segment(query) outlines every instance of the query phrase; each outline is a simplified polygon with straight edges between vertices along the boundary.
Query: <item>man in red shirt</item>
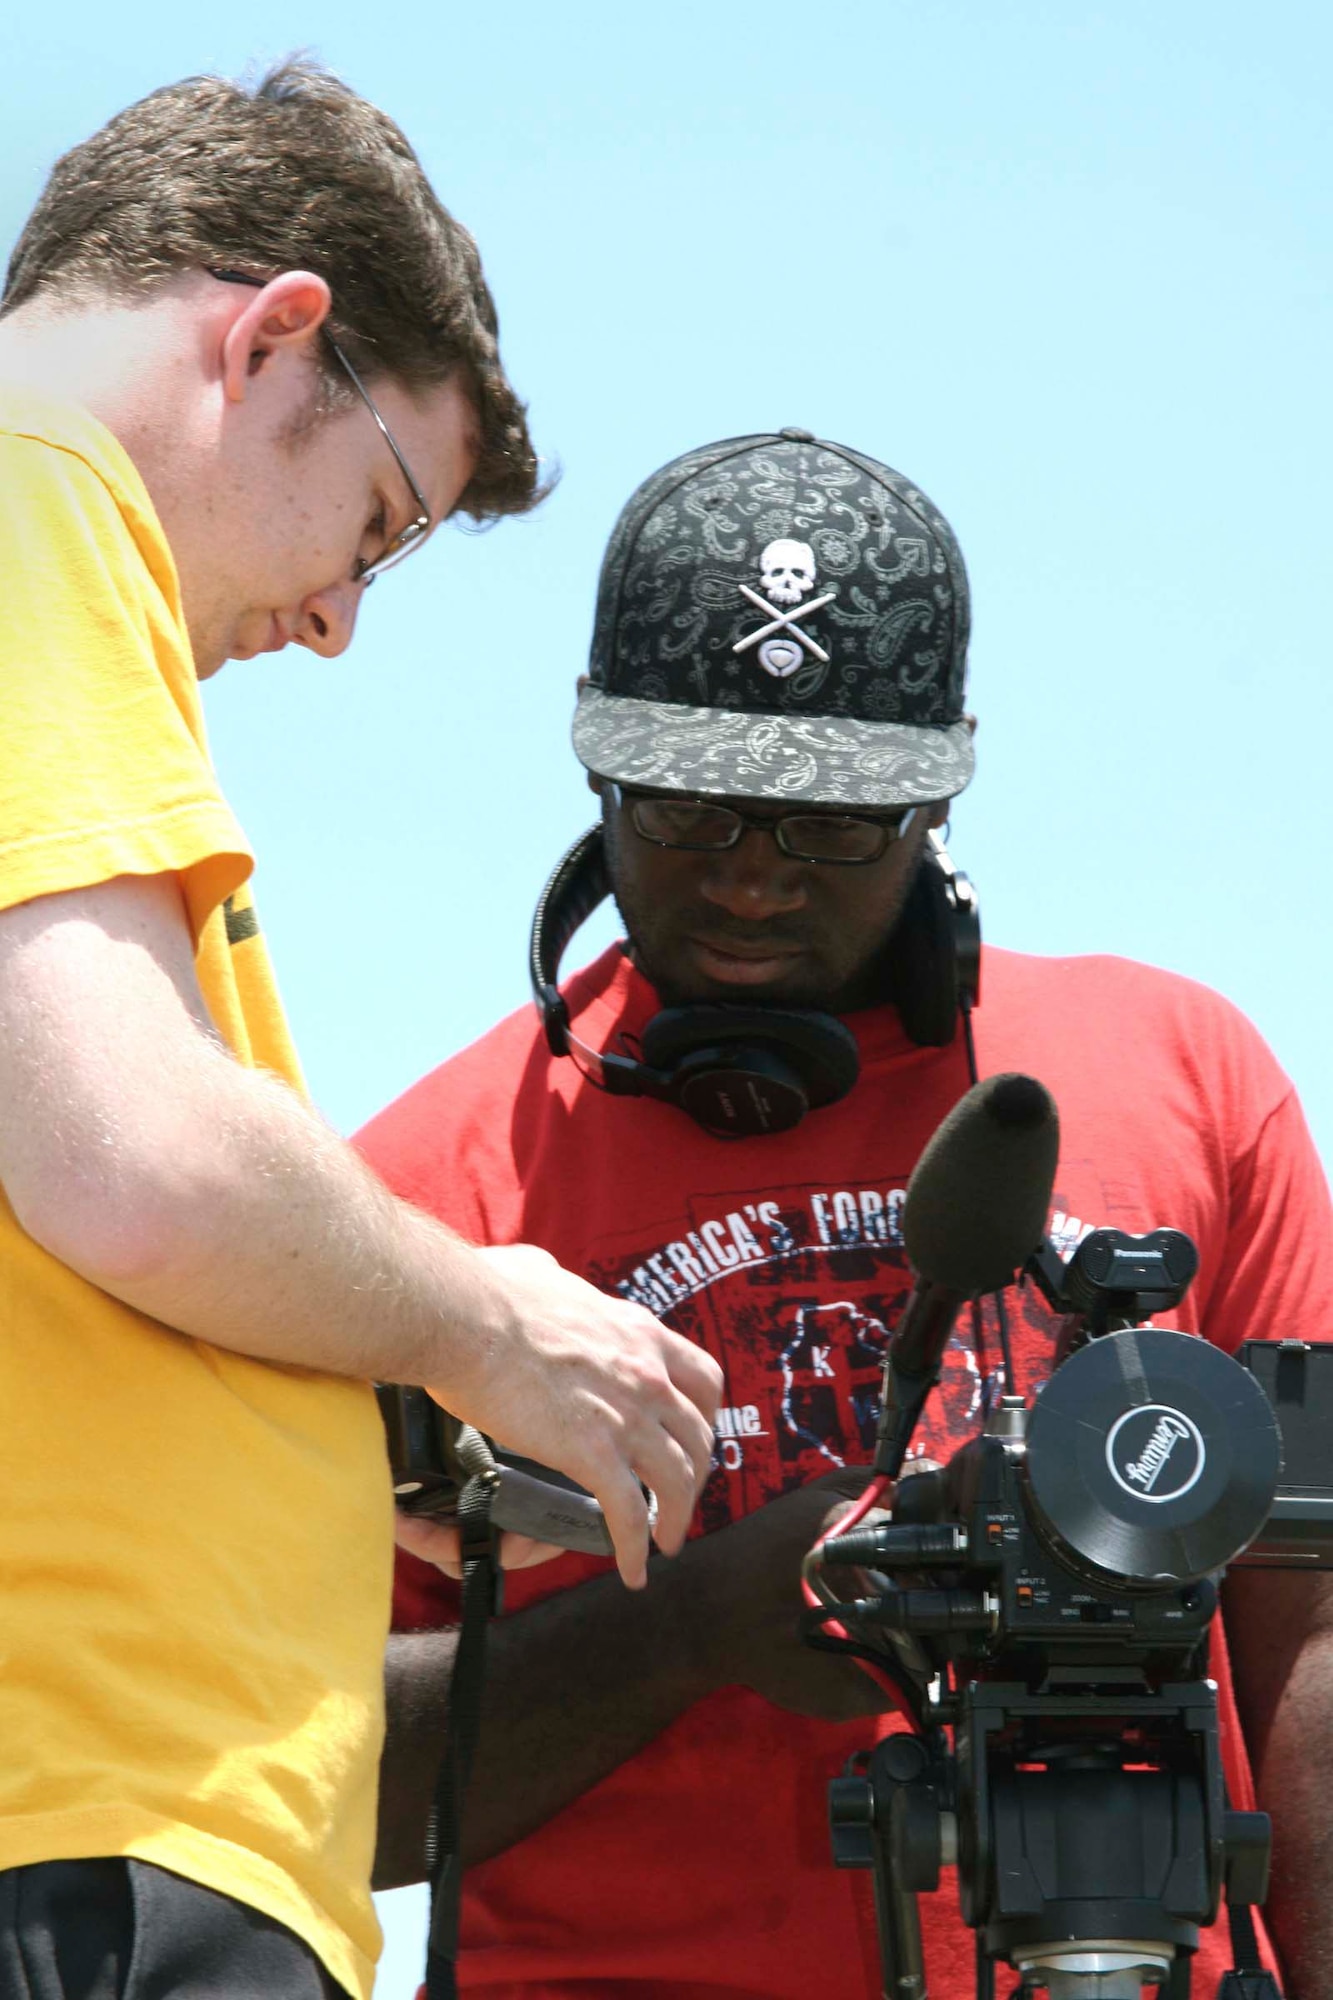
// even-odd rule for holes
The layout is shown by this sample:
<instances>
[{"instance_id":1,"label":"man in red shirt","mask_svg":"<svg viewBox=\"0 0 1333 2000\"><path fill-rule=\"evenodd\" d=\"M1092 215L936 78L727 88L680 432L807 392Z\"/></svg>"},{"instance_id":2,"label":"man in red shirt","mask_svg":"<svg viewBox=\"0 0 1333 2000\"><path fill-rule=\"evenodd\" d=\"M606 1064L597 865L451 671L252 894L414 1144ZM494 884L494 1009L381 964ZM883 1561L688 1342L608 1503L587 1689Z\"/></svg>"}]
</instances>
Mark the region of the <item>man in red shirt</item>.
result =
<instances>
[{"instance_id":1,"label":"man in red shirt","mask_svg":"<svg viewBox=\"0 0 1333 2000\"><path fill-rule=\"evenodd\" d=\"M909 481L863 455L792 430L706 446L661 469L631 498L610 540L573 740L601 802L601 852L628 938L551 995L563 924L555 912L543 969L547 1021L518 1013L410 1091L361 1134L361 1149L395 1190L481 1243L537 1242L606 1291L639 1301L716 1357L726 1385L697 1534L640 1599L615 1590L601 1563L574 1555L512 1579L508 1615L492 1630L485 1717L468 1809L461 1985L490 1997L867 2000L880 1986L868 1878L830 1865L825 1784L879 1732L878 1695L850 1664L804 1649L795 1636L798 1567L832 1504L861 1490L874 1439L883 1348L911 1283L899 1225L905 1185L923 1145L971 1080L959 1002L970 973L937 832L972 771L971 725L963 710L969 594L949 524ZM1050 1232L1066 1248L1095 1226L1184 1228L1200 1247L1200 1276L1170 1322L1232 1350L1247 1335L1326 1336L1333 1275L1328 1193L1290 1084L1236 1010L1193 983L1116 959L1044 960L988 949L975 1018L976 1069L1037 1074L1060 1105L1062 1138ZM1227 1585L1235 1688L1220 1629L1214 1651L1233 1801L1250 1799L1252 1764L1277 1831L1270 1914L1300 2000L1333 1991L1333 1923L1327 1848L1329 1594L1319 1579L1243 1572ZM380 1886L418 1879L457 1607L450 1585L424 1564L403 1563L388 1674L390 1728L381 1805ZM913 1449L940 1461L978 1429L1002 1384L993 1301L956 1330ZM974 1953L950 1882L925 1911L931 1994L971 1995ZM698 1070L723 1005L753 1010L762 1076L716 1088ZM1012 1307L1015 1387L1029 1395L1052 1371L1058 1321L1026 1290ZM1204 1937L1197 1992L1231 1960L1224 1930ZM595 844L569 923L595 894Z\"/></svg>"}]
</instances>

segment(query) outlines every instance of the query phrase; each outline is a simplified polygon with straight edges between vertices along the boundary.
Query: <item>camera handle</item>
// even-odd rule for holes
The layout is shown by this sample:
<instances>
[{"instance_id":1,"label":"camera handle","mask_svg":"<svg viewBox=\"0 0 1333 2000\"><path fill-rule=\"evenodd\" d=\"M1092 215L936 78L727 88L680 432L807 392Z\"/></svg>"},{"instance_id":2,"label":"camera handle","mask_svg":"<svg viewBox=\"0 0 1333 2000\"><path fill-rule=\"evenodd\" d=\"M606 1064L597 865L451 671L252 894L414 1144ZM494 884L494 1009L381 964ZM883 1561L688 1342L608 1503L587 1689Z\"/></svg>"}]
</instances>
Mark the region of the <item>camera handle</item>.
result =
<instances>
[{"instance_id":1,"label":"camera handle","mask_svg":"<svg viewBox=\"0 0 1333 2000\"><path fill-rule=\"evenodd\" d=\"M942 1811L940 1786L946 1780L946 1755L941 1741L934 1757L920 1736L896 1733L883 1739L869 1755L853 1761L861 1766L830 1782L829 1813L835 1866L872 1869L885 2000L926 2000L927 1987L917 1895L938 1888L940 1869L957 1858L953 1816Z\"/></svg>"}]
</instances>

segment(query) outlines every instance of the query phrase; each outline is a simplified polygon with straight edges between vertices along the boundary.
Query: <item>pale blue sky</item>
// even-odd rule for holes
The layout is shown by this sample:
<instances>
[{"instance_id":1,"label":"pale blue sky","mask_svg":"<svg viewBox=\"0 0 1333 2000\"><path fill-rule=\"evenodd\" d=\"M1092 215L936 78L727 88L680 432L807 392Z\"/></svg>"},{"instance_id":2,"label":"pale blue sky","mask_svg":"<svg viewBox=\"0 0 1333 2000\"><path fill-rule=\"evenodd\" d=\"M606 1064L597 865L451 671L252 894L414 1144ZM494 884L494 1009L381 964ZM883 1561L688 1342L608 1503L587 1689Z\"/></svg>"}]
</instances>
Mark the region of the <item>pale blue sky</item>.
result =
<instances>
[{"instance_id":1,"label":"pale blue sky","mask_svg":"<svg viewBox=\"0 0 1333 2000\"><path fill-rule=\"evenodd\" d=\"M400 8L242 0L198 18L179 7L10 9L0 28L0 242L9 244L56 153L156 83L310 47L401 120L448 202L477 234L500 307L506 358L564 480L540 516L480 538L450 531L372 593L353 653L331 666L298 655L229 667L207 696L218 764L261 857L256 889L316 1098L345 1130L523 998L529 908L550 864L591 815L566 732L603 539L630 488L665 458L709 438L797 423L885 458L923 485L956 525L973 577L979 778L955 811L953 850L978 883L989 938L1037 952L1115 950L1212 983L1250 1012L1299 1086L1326 1160L1333 1158L1333 1087L1327 1057L1330 676L1325 597L1332 514L1329 78L1333 16L1319 0L1281 0L1261 11L1233 0L845 0L819 9L787 0ZM410 1996L416 1925L395 1912L382 1992Z\"/></svg>"}]
</instances>

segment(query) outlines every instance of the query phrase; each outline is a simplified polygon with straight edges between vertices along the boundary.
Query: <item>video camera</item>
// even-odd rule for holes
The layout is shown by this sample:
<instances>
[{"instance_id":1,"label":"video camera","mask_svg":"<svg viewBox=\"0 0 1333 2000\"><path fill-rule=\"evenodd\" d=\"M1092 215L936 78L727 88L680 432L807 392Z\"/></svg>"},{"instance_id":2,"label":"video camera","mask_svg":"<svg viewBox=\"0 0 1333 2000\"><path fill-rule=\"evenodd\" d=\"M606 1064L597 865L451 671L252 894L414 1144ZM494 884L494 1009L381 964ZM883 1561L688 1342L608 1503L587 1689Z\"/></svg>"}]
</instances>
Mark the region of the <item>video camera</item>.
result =
<instances>
[{"instance_id":1,"label":"video camera","mask_svg":"<svg viewBox=\"0 0 1333 2000\"><path fill-rule=\"evenodd\" d=\"M378 1383L377 1392L397 1507L407 1514L451 1523L457 1518L460 1495L474 1477L493 1489L488 1519L491 1529L521 1534L565 1549L599 1555L613 1555L614 1549L600 1506L585 1490L553 1470L509 1452L444 1410L423 1388Z\"/></svg>"},{"instance_id":2,"label":"video camera","mask_svg":"<svg viewBox=\"0 0 1333 2000\"><path fill-rule=\"evenodd\" d=\"M1326 1471L1333 1420L1333 1346L1250 1341L1234 1360L1200 1338L1146 1323L1181 1302L1198 1266L1194 1245L1179 1231L1093 1231L1066 1261L1044 1235L1058 1142L1055 1106L1032 1078L989 1078L965 1097L928 1146L908 1187L902 1230L918 1281L889 1347L871 1504L897 1483L889 1516L833 1531L807 1558L810 1640L870 1661L912 1726L858 1759L830 1790L830 1817L837 1865L874 1869L885 2000L926 2000L918 1899L956 1862L963 1919L976 1932L978 2000L993 2000L997 1963L1017 1972L1017 1995L1043 1989L1055 2000L1138 2000L1144 1983L1189 2000L1192 1956L1226 1889L1238 1969L1224 1980L1220 2000L1273 2000L1279 1989L1260 1967L1248 1908L1266 1895L1270 1832L1265 1814L1232 1811L1225 1796L1214 1682L1207 1678L1208 1633L1227 1565L1333 1567L1333 1492ZM1066 1321L1057 1367L1031 1400L1009 1393L946 1466L911 1472L907 1448L961 1303L1018 1275L1035 1284ZM958 1248L958 1217L971 1218L973 1242ZM836 1572L857 1578L850 1599L836 1591Z\"/></svg>"}]
</instances>

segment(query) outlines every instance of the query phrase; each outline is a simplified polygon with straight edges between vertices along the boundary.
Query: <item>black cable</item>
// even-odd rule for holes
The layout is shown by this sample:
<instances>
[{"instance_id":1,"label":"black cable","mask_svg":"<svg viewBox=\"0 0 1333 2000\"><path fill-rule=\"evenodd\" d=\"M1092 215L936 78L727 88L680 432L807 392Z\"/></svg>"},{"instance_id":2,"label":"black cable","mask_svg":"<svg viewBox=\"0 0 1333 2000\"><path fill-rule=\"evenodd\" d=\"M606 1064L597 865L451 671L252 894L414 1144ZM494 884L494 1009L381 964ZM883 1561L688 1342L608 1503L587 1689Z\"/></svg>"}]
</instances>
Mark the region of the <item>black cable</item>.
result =
<instances>
[{"instance_id":1,"label":"black cable","mask_svg":"<svg viewBox=\"0 0 1333 2000\"><path fill-rule=\"evenodd\" d=\"M970 1308L973 1348L982 1387L982 1402L983 1416L989 1416L991 1406L989 1394L988 1348L980 1299L972 1299ZM1006 1380L1002 1393L1008 1393L1008 1384Z\"/></svg>"},{"instance_id":2,"label":"black cable","mask_svg":"<svg viewBox=\"0 0 1333 2000\"><path fill-rule=\"evenodd\" d=\"M970 996L966 993L961 993L958 1001L963 1024L965 1049L970 1085L975 1086L979 1080L972 1016L972 1004Z\"/></svg>"},{"instance_id":3,"label":"black cable","mask_svg":"<svg viewBox=\"0 0 1333 2000\"><path fill-rule=\"evenodd\" d=\"M1003 1294L997 1291L994 1295L1001 1351L1001 1360L1004 1378L1006 1395L1019 1394L1015 1380L1007 1310Z\"/></svg>"},{"instance_id":4,"label":"black cable","mask_svg":"<svg viewBox=\"0 0 1333 2000\"><path fill-rule=\"evenodd\" d=\"M892 1655L849 1639L838 1638L823 1631L817 1619L826 1617L829 1622L837 1619L838 1607L828 1607L826 1613L805 1612L802 1622L802 1638L812 1649L852 1659L871 1665L890 1682L902 1699L908 1720L919 1735L926 1736L925 1696L910 1682L904 1680L893 1662Z\"/></svg>"},{"instance_id":5,"label":"black cable","mask_svg":"<svg viewBox=\"0 0 1333 2000\"><path fill-rule=\"evenodd\" d=\"M993 1295L995 1300L1004 1382L1004 1394L1018 1394L1014 1375L1008 1317L1002 1294L997 1292ZM970 1085L975 1088L979 1080L979 1076L972 1016L972 1000L964 991L959 998L959 1008L962 1019L966 1059ZM978 1309L974 1304L974 1333L980 1324ZM978 1341L978 1359L980 1367L981 1345Z\"/></svg>"}]
</instances>

